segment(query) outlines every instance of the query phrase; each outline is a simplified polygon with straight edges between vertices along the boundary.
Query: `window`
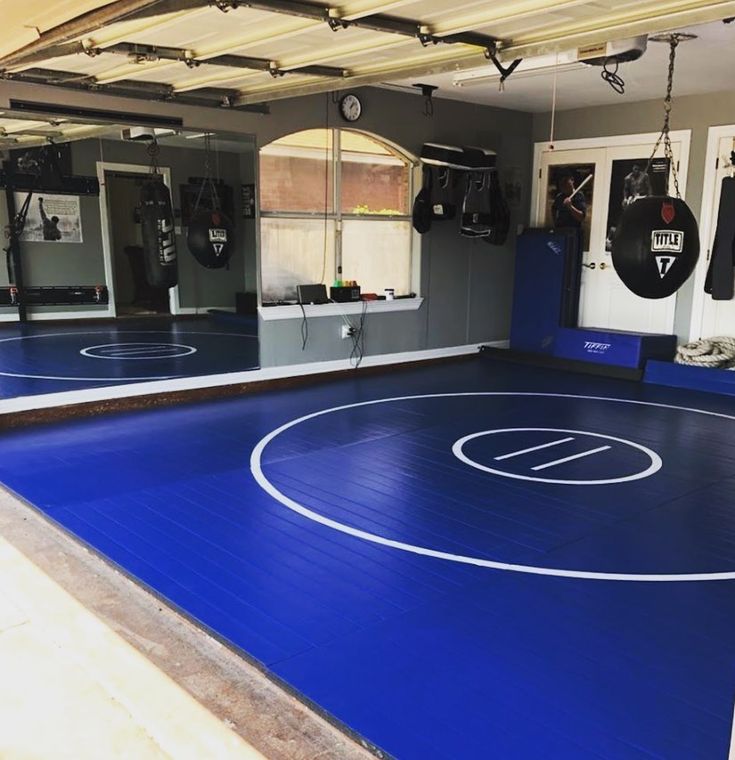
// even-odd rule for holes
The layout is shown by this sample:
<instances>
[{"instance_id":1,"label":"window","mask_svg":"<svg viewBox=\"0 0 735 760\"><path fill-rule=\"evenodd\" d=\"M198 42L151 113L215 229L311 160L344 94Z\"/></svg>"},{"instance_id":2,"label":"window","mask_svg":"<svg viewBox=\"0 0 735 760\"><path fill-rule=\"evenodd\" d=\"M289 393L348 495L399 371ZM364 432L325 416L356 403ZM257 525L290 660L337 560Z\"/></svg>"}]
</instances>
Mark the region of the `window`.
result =
<instances>
[{"instance_id":1,"label":"window","mask_svg":"<svg viewBox=\"0 0 735 760\"><path fill-rule=\"evenodd\" d=\"M346 130L315 129L294 133L263 147L260 153L261 259L262 297L264 302L296 300L296 284L324 282L328 287L335 280L357 280L363 292L382 293L385 288L393 288L397 294L410 292L412 280L412 231L410 213L412 193L412 166L410 160L391 147L368 135Z\"/></svg>"}]
</instances>

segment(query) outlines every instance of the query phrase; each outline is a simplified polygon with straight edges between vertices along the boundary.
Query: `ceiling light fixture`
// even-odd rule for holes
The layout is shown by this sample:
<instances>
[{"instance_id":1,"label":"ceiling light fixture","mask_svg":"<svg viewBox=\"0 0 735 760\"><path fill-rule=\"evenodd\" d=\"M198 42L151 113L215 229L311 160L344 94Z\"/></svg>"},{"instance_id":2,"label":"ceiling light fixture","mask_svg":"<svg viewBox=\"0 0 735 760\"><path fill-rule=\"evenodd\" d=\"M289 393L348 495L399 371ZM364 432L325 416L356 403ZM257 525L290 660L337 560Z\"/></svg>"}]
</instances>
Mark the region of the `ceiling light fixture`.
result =
<instances>
[{"instance_id":1,"label":"ceiling light fixture","mask_svg":"<svg viewBox=\"0 0 735 760\"><path fill-rule=\"evenodd\" d=\"M552 73L555 69L557 73L584 69L584 64L577 60L576 51L540 56L523 60L515 70L512 76L512 80L541 76ZM494 67L484 66L484 67L463 72L453 76L452 85L456 87L468 87L501 81L501 75Z\"/></svg>"}]
</instances>

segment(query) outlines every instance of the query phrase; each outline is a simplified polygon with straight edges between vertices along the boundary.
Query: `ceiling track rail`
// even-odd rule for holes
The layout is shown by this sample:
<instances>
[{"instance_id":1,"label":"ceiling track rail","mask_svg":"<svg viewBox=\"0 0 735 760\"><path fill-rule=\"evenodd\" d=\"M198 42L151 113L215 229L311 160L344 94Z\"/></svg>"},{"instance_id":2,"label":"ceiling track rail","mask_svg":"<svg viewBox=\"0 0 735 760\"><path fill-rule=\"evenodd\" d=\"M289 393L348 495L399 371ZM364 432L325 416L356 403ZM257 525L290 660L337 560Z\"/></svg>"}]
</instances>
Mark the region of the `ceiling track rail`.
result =
<instances>
[{"instance_id":1,"label":"ceiling track rail","mask_svg":"<svg viewBox=\"0 0 735 760\"><path fill-rule=\"evenodd\" d=\"M352 27L383 33L400 35L416 39L424 46L443 44L459 44L481 48L491 60L496 56L502 43L496 37L472 32L465 32L442 35L431 32L431 27L419 21L378 14L347 18L341 15L338 9L305 0L162 0L144 3L139 0L140 8L128 11L118 19L108 12L106 27L118 20L130 21L211 7L227 12L242 8L287 15L326 23L334 32ZM6 69L80 53L95 55L104 52L131 54L127 49L135 43L119 43L108 48L99 48L88 42L69 42L69 36L56 34L56 43L43 44L43 35L36 43L0 61L0 67ZM178 49L135 44L136 48L152 48L158 51L156 59L179 60L191 66L214 62L218 59L198 59L188 51ZM231 62L218 64L272 71L278 77L285 71L272 62L240 56L218 56ZM314 65L291 70L324 77L345 77L350 75L344 70L326 66ZM145 61L145 53L141 52L141 62ZM238 64L234 59L243 59Z\"/></svg>"},{"instance_id":2,"label":"ceiling track rail","mask_svg":"<svg viewBox=\"0 0 735 760\"><path fill-rule=\"evenodd\" d=\"M99 84L93 78L76 73L49 69L36 68L20 72L2 74L2 79L33 84L40 84L82 91L100 93L120 97L162 101L176 104L198 106L266 114L270 112L269 107L264 103L240 104L236 101L241 93L235 90L212 87L204 87L196 91L196 95L177 93L171 85L161 83L133 80L121 80L112 84Z\"/></svg>"},{"instance_id":3,"label":"ceiling track rail","mask_svg":"<svg viewBox=\"0 0 735 760\"><path fill-rule=\"evenodd\" d=\"M132 63L141 65L162 61L180 62L193 69L205 65L210 65L267 72L275 78L291 73L331 78L345 78L351 74L347 69L322 65L309 65L281 68L275 60L227 54L205 58L197 57L189 50L182 48L126 42L121 42L105 47L94 47L79 41L49 48L43 53L37 53L25 60L24 65L67 56L84 54L93 58L106 54L124 56Z\"/></svg>"}]
</instances>

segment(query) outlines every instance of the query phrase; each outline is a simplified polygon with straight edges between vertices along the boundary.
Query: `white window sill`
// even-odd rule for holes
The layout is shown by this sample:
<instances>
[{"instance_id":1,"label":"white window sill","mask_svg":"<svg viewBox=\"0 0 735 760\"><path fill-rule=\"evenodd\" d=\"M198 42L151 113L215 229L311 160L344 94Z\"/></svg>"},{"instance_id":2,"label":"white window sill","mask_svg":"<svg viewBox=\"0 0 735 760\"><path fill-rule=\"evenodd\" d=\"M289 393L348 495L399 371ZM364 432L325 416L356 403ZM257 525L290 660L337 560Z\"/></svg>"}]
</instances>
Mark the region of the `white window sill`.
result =
<instances>
[{"instance_id":1,"label":"white window sill","mask_svg":"<svg viewBox=\"0 0 735 760\"><path fill-rule=\"evenodd\" d=\"M413 311L419 309L424 300L421 296L412 298L402 298L391 300L381 300L362 302L332 303L309 305L303 306L307 318L324 317L333 317L343 315L360 315L364 303L368 303L367 314L402 311ZM269 307L258 307L258 315L265 321L270 321L292 319L301 319L303 315L299 305L282 305Z\"/></svg>"}]
</instances>

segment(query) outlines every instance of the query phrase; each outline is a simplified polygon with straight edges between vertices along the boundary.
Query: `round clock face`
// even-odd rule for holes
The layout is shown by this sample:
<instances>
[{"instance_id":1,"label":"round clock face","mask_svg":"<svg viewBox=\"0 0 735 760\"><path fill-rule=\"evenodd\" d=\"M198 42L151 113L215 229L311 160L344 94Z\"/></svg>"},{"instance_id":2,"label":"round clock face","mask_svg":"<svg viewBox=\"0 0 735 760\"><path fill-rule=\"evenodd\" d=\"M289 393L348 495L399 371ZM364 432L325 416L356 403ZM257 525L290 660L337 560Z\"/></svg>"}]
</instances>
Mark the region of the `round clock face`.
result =
<instances>
[{"instance_id":1,"label":"round clock face","mask_svg":"<svg viewBox=\"0 0 735 760\"><path fill-rule=\"evenodd\" d=\"M357 121L361 114L362 110L362 106L361 102L357 96L353 94L346 94L340 101L339 106L342 117L348 121L352 122Z\"/></svg>"}]
</instances>

